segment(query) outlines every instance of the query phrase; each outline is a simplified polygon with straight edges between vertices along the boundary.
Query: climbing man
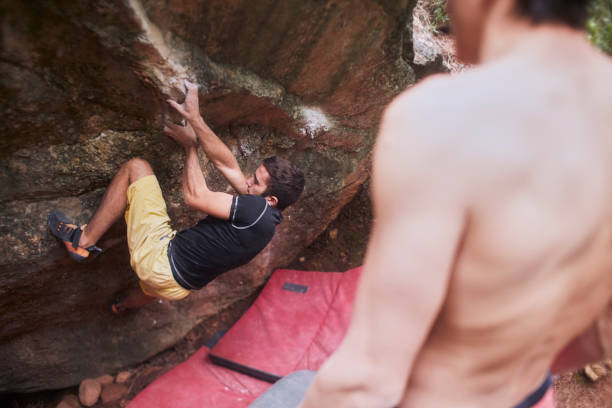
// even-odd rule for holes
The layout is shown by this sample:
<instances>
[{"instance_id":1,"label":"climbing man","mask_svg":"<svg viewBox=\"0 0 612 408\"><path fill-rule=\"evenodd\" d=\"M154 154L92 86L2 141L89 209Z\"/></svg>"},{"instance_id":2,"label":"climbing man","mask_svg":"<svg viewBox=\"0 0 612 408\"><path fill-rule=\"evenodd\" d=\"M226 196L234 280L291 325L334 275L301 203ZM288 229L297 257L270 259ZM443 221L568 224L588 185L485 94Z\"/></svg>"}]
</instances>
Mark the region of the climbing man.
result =
<instances>
[{"instance_id":1,"label":"climbing man","mask_svg":"<svg viewBox=\"0 0 612 408\"><path fill-rule=\"evenodd\" d=\"M106 191L101 204L86 227L78 227L62 213L54 211L47 217L51 232L63 242L71 257L78 261L87 258L91 252L99 251L95 244L107 230L124 212L127 225L127 239L132 267L140 279L140 287L112 304L112 311L118 314L126 310L143 306L157 298L176 300L184 298L193 290L200 289L222 273L248 262L258 254L272 239L276 227L282 220L281 211L295 202L303 191L305 182L303 172L287 160L274 157L266 158L250 178L246 177L229 149L206 124L199 112L197 85L186 81L187 94L183 103L167 100L187 121L184 127L168 122L163 130L186 150L186 158L182 178L184 200L187 205L209 215L196 225L177 233L172 229L160 187L151 167L145 160L134 158L122 166ZM206 155L239 195L210 191L201 170L197 150L198 140Z\"/></svg>"},{"instance_id":2,"label":"climbing man","mask_svg":"<svg viewBox=\"0 0 612 408\"><path fill-rule=\"evenodd\" d=\"M448 0L448 6L459 58L475 67L459 75L430 77L396 98L384 113L374 157L373 196L375 219L351 323L343 343L317 373L302 402L301 408L416 407L553 407L549 369L563 371L612 354L612 86L612 61L589 43L583 30L588 0Z\"/></svg>"}]
</instances>

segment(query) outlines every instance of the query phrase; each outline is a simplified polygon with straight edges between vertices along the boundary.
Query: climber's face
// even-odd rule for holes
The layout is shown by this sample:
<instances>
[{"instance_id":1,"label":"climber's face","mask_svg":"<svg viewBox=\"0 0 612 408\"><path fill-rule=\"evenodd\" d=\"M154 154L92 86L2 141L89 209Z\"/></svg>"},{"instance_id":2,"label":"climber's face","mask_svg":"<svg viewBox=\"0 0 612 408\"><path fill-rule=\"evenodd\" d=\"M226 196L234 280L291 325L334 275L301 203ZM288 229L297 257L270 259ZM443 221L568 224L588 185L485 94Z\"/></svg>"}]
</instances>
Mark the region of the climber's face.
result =
<instances>
[{"instance_id":1,"label":"climber's face","mask_svg":"<svg viewBox=\"0 0 612 408\"><path fill-rule=\"evenodd\" d=\"M257 195L261 196L267 191L269 182L270 180L270 176L266 168L262 163L256 170L253 174L247 181L247 190L248 194Z\"/></svg>"}]
</instances>

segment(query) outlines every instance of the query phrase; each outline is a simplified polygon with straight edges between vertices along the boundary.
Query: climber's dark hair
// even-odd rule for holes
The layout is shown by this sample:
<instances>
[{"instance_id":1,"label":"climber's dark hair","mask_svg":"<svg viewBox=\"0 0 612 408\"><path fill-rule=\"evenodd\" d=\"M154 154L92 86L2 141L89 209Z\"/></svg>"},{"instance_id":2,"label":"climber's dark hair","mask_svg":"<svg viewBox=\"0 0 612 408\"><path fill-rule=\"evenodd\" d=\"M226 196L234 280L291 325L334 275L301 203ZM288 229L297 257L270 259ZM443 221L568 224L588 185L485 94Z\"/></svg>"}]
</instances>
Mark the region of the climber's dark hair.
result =
<instances>
[{"instance_id":1,"label":"climber's dark hair","mask_svg":"<svg viewBox=\"0 0 612 408\"><path fill-rule=\"evenodd\" d=\"M583 28L585 24L588 7L592 0L517 0L516 3L517 10L520 15L529 19L535 24L542 23L561 23L576 28Z\"/></svg>"},{"instance_id":2,"label":"climber's dark hair","mask_svg":"<svg viewBox=\"0 0 612 408\"><path fill-rule=\"evenodd\" d=\"M299 197L304 189L305 179L302 171L288 160L273 156L268 158L264 159L263 164L270 176L267 189L262 196L275 196L278 200L276 207L280 210L284 209L295 202Z\"/></svg>"}]
</instances>

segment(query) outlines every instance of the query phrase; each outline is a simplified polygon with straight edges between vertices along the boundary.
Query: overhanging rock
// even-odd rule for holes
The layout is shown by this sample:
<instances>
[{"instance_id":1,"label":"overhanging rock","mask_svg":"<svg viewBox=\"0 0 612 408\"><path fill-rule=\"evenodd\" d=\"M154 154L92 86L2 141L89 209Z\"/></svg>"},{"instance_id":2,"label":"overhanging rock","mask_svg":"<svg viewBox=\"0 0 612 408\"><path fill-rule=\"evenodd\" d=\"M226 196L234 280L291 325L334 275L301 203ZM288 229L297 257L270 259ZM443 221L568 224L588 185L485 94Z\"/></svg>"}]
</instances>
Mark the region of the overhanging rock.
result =
<instances>
[{"instance_id":1,"label":"overhanging rock","mask_svg":"<svg viewBox=\"0 0 612 408\"><path fill-rule=\"evenodd\" d=\"M0 8L2 35L0 55L0 157L0 362L0 391L30 391L62 387L142 361L175 343L197 323L258 289L274 268L286 264L320 233L350 199L367 176L369 156L383 107L415 78L412 68L402 59L403 37L415 2L411 0L212 0L206 1L94 0L5 0ZM278 155L291 159L304 169L308 180L304 197L285 213L285 219L271 244L252 263L223 275L206 288L178 303L157 303L119 319L108 313L108 303L115 295L138 284L129 264L122 220L99 243L107 251L91 262L76 265L46 230L45 218L50 209L59 208L82 224L92 214L113 174L129 157L140 156L151 162L161 183L175 229L191 226L201 215L186 209L181 198L180 175L183 159L181 149L159 131L164 119L172 116L164 99L181 97L185 77L200 83L201 110L207 121L236 154L245 171L253 171L265 156ZM227 185L204 158L203 169L213 189L225 190Z\"/></svg>"}]
</instances>

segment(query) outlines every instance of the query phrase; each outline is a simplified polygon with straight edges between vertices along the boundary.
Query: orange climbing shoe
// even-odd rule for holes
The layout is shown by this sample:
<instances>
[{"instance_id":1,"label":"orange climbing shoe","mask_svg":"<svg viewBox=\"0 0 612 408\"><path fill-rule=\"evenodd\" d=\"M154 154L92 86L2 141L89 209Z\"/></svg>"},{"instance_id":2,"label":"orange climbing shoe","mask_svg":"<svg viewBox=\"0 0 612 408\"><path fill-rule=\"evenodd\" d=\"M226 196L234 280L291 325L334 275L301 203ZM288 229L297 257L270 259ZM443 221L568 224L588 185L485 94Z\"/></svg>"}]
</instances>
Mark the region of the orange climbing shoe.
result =
<instances>
[{"instance_id":1,"label":"orange climbing shoe","mask_svg":"<svg viewBox=\"0 0 612 408\"><path fill-rule=\"evenodd\" d=\"M117 298L111 303L110 308L111 312L116 315L120 315L124 313L127 309L126 308L119 305L121 301L121 299L119 298Z\"/></svg>"},{"instance_id":2,"label":"orange climbing shoe","mask_svg":"<svg viewBox=\"0 0 612 408\"><path fill-rule=\"evenodd\" d=\"M94 245L86 248L80 247L78 245L83 229L73 224L71 220L62 213L54 210L48 216L48 225L52 234L63 242L70 256L77 261L83 261L92 253L98 253L102 252L101 248Z\"/></svg>"}]
</instances>

